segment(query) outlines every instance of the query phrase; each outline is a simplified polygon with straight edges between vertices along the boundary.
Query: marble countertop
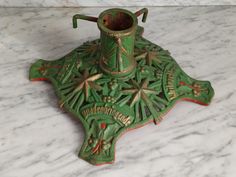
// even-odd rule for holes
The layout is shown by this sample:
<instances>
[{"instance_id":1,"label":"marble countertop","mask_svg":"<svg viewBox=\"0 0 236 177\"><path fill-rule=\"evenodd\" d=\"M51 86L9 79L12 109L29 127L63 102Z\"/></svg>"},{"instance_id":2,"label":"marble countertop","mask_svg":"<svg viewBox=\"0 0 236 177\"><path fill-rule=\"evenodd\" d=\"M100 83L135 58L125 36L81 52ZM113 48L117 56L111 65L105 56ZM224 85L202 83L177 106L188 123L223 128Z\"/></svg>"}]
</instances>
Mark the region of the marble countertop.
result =
<instances>
[{"instance_id":1,"label":"marble countertop","mask_svg":"<svg viewBox=\"0 0 236 177\"><path fill-rule=\"evenodd\" d=\"M207 7L157 7L149 8L150 12L146 23L141 25L145 27L144 37L169 50L177 61L190 76L202 80L210 80L215 90L215 96L211 104L206 107L187 102L181 102L172 109L159 126L149 124L142 128L131 131L123 136L118 142L116 148L116 161L113 165L93 166L77 157L78 152L83 140L84 135L83 128L80 123L58 108L57 99L51 85L44 82L29 82L28 77L29 66L39 58L51 60L61 57L87 40L91 40L100 37L96 24L84 21L79 21L79 29L72 29L71 16L77 13L97 16L105 8L0 8L0 129L0 177L75 177L79 176L88 177L125 177L129 176L142 177L234 177L236 173L236 62L236 7L230 6L209 6ZM138 8L129 8L134 12Z\"/></svg>"},{"instance_id":2,"label":"marble countertop","mask_svg":"<svg viewBox=\"0 0 236 177\"><path fill-rule=\"evenodd\" d=\"M147 0L143 1L139 0L19 0L4 0L0 1L0 7L97 7L124 6L136 6L134 7L140 6L138 7L147 6L190 6L209 5L236 5L236 0Z\"/></svg>"}]
</instances>

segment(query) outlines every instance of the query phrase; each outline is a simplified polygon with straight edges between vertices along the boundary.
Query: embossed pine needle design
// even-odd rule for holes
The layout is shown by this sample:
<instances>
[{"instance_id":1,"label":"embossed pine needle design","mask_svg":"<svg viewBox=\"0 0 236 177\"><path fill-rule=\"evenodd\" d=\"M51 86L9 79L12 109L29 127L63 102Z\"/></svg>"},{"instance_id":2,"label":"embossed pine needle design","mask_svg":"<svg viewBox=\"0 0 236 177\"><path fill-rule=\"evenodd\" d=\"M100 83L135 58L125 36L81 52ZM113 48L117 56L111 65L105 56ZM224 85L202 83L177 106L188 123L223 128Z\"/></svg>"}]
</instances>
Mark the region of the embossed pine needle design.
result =
<instances>
[{"instance_id":1,"label":"embossed pine needle design","mask_svg":"<svg viewBox=\"0 0 236 177\"><path fill-rule=\"evenodd\" d=\"M85 131L85 139L80 151L79 156L90 163L95 165L107 163L113 163L115 158L115 144L120 135L129 130L142 126L151 121L157 124L162 120L162 116L168 112L178 100L186 100L191 101L205 105L209 104L214 94L211 84L207 81L202 81L196 80L190 77L184 72L170 55L169 51L164 49L142 37L143 28L137 25L138 22L137 17L142 15L145 22L148 12L145 8L135 13L122 9L109 9L101 13L99 18L95 17L86 16L78 14L73 17L73 26L77 28L77 19L87 20L97 23L101 33L101 38L91 41L86 42L65 56L57 60L51 61L39 60L32 65L30 69L30 80L49 80L53 85L60 102L60 106L80 120L84 127Z\"/></svg>"},{"instance_id":2,"label":"embossed pine needle design","mask_svg":"<svg viewBox=\"0 0 236 177\"><path fill-rule=\"evenodd\" d=\"M88 99L89 95L91 89L97 90L101 90L103 88L94 82L96 80L102 77L102 74L99 74L89 75L88 69L85 69L82 75L76 76L79 78L75 78L75 82L63 85L60 89L65 91L62 93L66 94L68 90L69 94L65 97L67 98L62 102L60 106L62 107L63 106L65 102L70 102L68 101L72 100L72 105L70 106L74 107L73 106L77 101L78 98L79 100L80 95L83 94L86 100Z\"/></svg>"},{"instance_id":3,"label":"embossed pine needle design","mask_svg":"<svg viewBox=\"0 0 236 177\"><path fill-rule=\"evenodd\" d=\"M146 62L147 65L151 66L152 64L156 64L157 66L161 63L163 62L159 59L157 52L158 51L145 51L135 57L136 60L142 59L144 58Z\"/></svg>"},{"instance_id":4,"label":"embossed pine needle design","mask_svg":"<svg viewBox=\"0 0 236 177\"><path fill-rule=\"evenodd\" d=\"M153 104L154 100L149 99L149 95L153 95L154 98L160 102L164 104L167 104L167 101L158 97L159 92L156 91L156 90L149 88L148 87L148 79L144 79L141 83L142 84L138 84L136 81L132 80L131 79L132 88L122 89L122 93L125 94L131 94L132 96L130 99L129 105L132 107L136 104L137 106L139 103L142 111L143 109L142 114L143 114L142 117L147 117L146 112L146 111L143 104L140 103L141 99L143 101L151 113L153 117L158 119L158 121L160 121L158 112L157 111L153 106Z\"/></svg>"},{"instance_id":5,"label":"embossed pine needle design","mask_svg":"<svg viewBox=\"0 0 236 177\"><path fill-rule=\"evenodd\" d=\"M100 41L96 40L92 42L87 42L76 51L80 54L81 57L88 57L88 58L92 57L96 57L96 55L100 54L96 51L100 50L100 47L99 42Z\"/></svg>"}]
</instances>

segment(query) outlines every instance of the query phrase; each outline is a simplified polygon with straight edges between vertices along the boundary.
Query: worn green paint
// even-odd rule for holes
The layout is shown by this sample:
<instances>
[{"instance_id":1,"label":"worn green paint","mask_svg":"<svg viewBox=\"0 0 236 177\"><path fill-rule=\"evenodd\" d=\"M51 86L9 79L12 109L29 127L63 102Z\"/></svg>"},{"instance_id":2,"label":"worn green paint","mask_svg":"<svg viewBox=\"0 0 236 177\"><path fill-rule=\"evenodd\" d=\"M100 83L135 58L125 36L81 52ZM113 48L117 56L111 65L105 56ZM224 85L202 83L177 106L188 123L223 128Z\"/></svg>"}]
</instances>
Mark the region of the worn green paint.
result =
<instances>
[{"instance_id":1,"label":"worn green paint","mask_svg":"<svg viewBox=\"0 0 236 177\"><path fill-rule=\"evenodd\" d=\"M174 105L179 100L186 100L191 101L205 105L209 104L214 94L214 92L209 82L196 80L190 77L184 72L170 55L168 51L142 37L143 28L137 25L137 16L144 14L143 21L146 21L147 9L143 9L133 14L123 9L110 9L100 14L99 18L75 15L73 19L73 26L77 26L76 18L79 18L91 21L97 22L98 26L101 31L101 38L96 40L87 42L72 51L67 55L57 60L51 61L39 60L30 67L30 80L49 80L53 85L59 99L60 106L71 113L81 121L85 129L85 138L79 154L80 157L92 164L96 164L112 163L114 160L115 144L120 135L129 130L146 124L153 121L156 124L162 120L162 116L166 114ZM104 14L110 14L115 16L120 12L128 14L133 21L132 26L128 29L120 31L114 31L105 28L102 21Z\"/></svg>"}]
</instances>

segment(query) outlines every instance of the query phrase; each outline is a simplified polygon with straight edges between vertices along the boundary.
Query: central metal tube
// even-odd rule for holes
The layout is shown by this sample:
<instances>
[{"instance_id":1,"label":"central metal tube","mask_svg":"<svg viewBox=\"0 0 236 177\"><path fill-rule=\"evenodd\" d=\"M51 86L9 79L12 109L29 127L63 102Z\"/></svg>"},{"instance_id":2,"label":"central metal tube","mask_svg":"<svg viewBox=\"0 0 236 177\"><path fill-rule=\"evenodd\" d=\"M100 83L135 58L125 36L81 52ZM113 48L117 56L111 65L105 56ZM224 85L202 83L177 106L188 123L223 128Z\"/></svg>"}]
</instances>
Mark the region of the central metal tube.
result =
<instances>
[{"instance_id":1,"label":"central metal tube","mask_svg":"<svg viewBox=\"0 0 236 177\"><path fill-rule=\"evenodd\" d=\"M119 9L110 9L103 12L100 15L97 22L99 28L101 32L101 51L100 66L102 70L106 73L111 75L114 77L123 77L128 76L135 71L136 63L133 55L134 49L134 45L135 35L137 27L137 16L131 12L123 9Z\"/></svg>"}]
</instances>

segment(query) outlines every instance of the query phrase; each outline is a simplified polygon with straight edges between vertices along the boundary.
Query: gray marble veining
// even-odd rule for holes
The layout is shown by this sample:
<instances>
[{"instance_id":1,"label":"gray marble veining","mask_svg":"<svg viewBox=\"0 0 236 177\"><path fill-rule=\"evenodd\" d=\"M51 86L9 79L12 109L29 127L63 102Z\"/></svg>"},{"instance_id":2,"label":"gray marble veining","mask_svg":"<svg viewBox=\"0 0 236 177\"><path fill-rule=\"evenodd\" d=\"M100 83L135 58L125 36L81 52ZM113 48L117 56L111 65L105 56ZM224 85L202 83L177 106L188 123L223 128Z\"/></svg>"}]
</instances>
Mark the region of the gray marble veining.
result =
<instances>
[{"instance_id":1,"label":"gray marble veining","mask_svg":"<svg viewBox=\"0 0 236 177\"><path fill-rule=\"evenodd\" d=\"M0 6L3 7L91 7L118 6L190 6L209 5L236 5L236 0L142 0L90 0L1 0L0 2Z\"/></svg>"},{"instance_id":2,"label":"gray marble veining","mask_svg":"<svg viewBox=\"0 0 236 177\"><path fill-rule=\"evenodd\" d=\"M57 99L50 84L39 82L29 82L28 77L28 68L38 58L53 60L64 55L87 40L91 40L99 37L99 32L95 24L84 21L79 21L79 29L72 29L71 18L73 14L80 13L97 16L104 8L11 8L0 8L0 123L0 177L9 177L98 177L125 177L129 176L142 177L234 177L236 173L236 56L236 7L219 6L217 7L169 7L149 8L150 12L146 24L139 24L145 27L144 36L154 42L169 50L172 55L188 74L195 78L203 80L210 80L215 90L215 97L210 106L206 107L187 102L179 102L165 118L160 125L149 124L144 127L125 134L118 142L116 148L116 161L113 165L93 166L77 157L78 150L82 144L84 133L81 124L58 108ZM131 8L134 12L138 8Z\"/></svg>"}]
</instances>

